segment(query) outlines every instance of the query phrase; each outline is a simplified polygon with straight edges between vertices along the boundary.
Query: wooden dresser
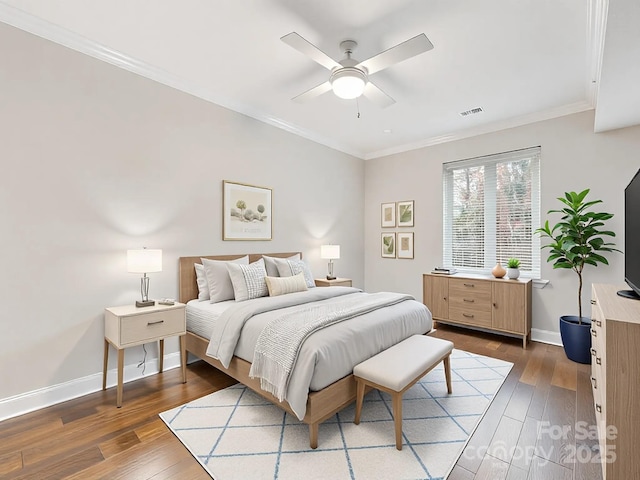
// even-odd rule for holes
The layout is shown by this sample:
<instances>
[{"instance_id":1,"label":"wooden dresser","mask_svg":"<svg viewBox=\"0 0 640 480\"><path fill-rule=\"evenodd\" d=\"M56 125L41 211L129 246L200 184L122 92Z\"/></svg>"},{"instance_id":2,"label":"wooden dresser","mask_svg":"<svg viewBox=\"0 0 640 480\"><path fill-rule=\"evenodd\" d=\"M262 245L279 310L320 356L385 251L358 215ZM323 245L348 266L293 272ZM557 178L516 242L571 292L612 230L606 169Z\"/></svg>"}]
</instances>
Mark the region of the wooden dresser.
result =
<instances>
[{"instance_id":1,"label":"wooden dresser","mask_svg":"<svg viewBox=\"0 0 640 480\"><path fill-rule=\"evenodd\" d=\"M498 279L490 276L423 274L423 302L430 310L435 321L473 327L522 336L524 349L530 339L532 315L531 305L532 283L530 279Z\"/></svg>"},{"instance_id":2,"label":"wooden dresser","mask_svg":"<svg viewBox=\"0 0 640 480\"><path fill-rule=\"evenodd\" d=\"M637 437L640 430L640 301L621 297L616 294L617 290L629 289L624 286L594 284L592 288L592 385L604 479L614 480L623 479L640 479L640 457L637 451Z\"/></svg>"}]
</instances>

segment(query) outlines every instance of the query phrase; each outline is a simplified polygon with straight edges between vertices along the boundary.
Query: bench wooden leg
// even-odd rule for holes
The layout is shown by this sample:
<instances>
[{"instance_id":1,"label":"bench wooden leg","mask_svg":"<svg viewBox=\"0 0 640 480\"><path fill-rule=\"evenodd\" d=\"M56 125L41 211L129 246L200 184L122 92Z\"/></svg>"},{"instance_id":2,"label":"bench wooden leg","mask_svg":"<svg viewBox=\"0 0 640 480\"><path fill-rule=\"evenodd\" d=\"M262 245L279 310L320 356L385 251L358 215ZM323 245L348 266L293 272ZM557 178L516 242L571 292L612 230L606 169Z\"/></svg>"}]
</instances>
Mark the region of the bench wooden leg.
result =
<instances>
[{"instance_id":1,"label":"bench wooden leg","mask_svg":"<svg viewBox=\"0 0 640 480\"><path fill-rule=\"evenodd\" d=\"M354 422L357 426L360 422L361 414L363 402L365 388L365 384L363 381L357 380L357 387L356 408Z\"/></svg>"},{"instance_id":2,"label":"bench wooden leg","mask_svg":"<svg viewBox=\"0 0 640 480\"><path fill-rule=\"evenodd\" d=\"M448 394L452 393L451 375L450 356L451 355L447 355L443 360L444 367L446 380Z\"/></svg>"},{"instance_id":3,"label":"bench wooden leg","mask_svg":"<svg viewBox=\"0 0 640 480\"><path fill-rule=\"evenodd\" d=\"M402 425L403 421L402 416L402 393L392 393L394 423L395 427L396 445L397 450L402 450Z\"/></svg>"}]
</instances>

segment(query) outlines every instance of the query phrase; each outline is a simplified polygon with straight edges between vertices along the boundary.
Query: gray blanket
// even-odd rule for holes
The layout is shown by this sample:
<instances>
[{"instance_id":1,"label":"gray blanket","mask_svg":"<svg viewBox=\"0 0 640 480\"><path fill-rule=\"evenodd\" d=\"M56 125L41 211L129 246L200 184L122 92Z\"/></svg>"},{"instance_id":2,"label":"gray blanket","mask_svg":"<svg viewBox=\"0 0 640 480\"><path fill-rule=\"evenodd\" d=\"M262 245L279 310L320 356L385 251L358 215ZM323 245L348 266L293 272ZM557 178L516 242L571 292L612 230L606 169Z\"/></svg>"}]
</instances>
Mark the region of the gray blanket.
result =
<instances>
[{"instance_id":1,"label":"gray blanket","mask_svg":"<svg viewBox=\"0 0 640 480\"><path fill-rule=\"evenodd\" d=\"M355 288L344 287L340 288L314 288L307 291L273 297L262 297L248 301L240 302L224 311L215 324L206 354L217 359L227 368L233 356L243 326L252 317L259 314L294 306L302 305L335 297L350 294L361 291Z\"/></svg>"},{"instance_id":2,"label":"gray blanket","mask_svg":"<svg viewBox=\"0 0 640 480\"><path fill-rule=\"evenodd\" d=\"M305 415L309 392L320 390L351 373L355 365L412 335L425 333L432 328L431 315L423 303L414 300L406 300L391 306L381 308L361 315L349 321L336 323L327 328L323 328L310 335L302 345L295 366L291 371L288 388L285 397L297 417L302 420ZM228 366L234 354L252 363L254 357L257 340L264 329L271 321L299 308L305 309L315 304L335 302L346 296L361 297L371 295L350 287L331 287L327 288L314 288L307 291L275 297L265 297L237 303L216 318L207 353Z\"/></svg>"},{"instance_id":3,"label":"gray blanket","mask_svg":"<svg viewBox=\"0 0 640 480\"><path fill-rule=\"evenodd\" d=\"M404 294L381 292L368 295L347 295L329 303L324 302L296 309L274 319L266 325L258 339L250 373L251 378L260 378L262 389L271 393L280 401L284 401L289 382L290 374L295 365L302 343L312 334L321 329L383 307L387 307L406 300L413 300L412 296Z\"/></svg>"}]
</instances>

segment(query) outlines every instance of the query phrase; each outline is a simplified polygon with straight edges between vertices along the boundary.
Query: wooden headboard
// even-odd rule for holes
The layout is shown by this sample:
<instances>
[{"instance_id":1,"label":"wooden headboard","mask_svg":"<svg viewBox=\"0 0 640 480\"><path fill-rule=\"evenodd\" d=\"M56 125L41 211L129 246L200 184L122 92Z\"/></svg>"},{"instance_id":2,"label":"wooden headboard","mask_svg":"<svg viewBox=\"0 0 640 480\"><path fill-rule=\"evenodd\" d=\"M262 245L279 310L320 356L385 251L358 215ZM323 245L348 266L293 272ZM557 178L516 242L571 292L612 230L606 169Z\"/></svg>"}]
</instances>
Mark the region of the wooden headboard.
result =
<instances>
[{"instance_id":1,"label":"wooden headboard","mask_svg":"<svg viewBox=\"0 0 640 480\"><path fill-rule=\"evenodd\" d=\"M198 298L198 291L194 266L194 263L202 264L201 258L226 261L236 259L249 254L249 263L259 260L264 255L275 257L286 258L298 254L302 257L302 252L288 252L284 253L247 254L227 255L207 255L183 257L179 257L179 302L186 303L190 300Z\"/></svg>"}]
</instances>

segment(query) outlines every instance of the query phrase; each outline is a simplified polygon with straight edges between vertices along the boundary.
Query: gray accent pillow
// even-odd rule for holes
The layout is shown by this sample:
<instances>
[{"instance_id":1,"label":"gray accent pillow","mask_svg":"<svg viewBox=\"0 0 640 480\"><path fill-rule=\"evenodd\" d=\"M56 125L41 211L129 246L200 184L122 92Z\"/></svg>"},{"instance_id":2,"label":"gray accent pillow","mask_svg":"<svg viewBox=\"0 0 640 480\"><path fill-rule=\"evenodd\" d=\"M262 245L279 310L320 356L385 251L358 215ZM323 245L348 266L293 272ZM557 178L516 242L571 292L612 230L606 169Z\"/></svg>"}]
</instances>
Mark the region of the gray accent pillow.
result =
<instances>
[{"instance_id":1,"label":"gray accent pillow","mask_svg":"<svg viewBox=\"0 0 640 480\"><path fill-rule=\"evenodd\" d=\"M203 265L209 289L210 303L216 303L222 301L234 299L234 291L230 276L226 266L228 264L236 264L249 265L249 258L247 254L246 256L230 261L223 261L201 258Z\"/></svg>"},{"instance_id":2,"label":"gray accent pillow","mask_svg":"<svg viewBox=\"0 0 640 480\"><path fill-rule=\"evenodd\" d=\"M285 259L263 255L262 258L264 259L266 272L267 272L267 276L276 277L280 276L278 270L277 264L276 260L285 260ZM286 260L302 260L299 253L292 256L286 258Z\"/></svg>"},{"instance_id":3,"label":"gray accent pillow","mask_svg":"<svg viewBox=\"0 0 640 480\"><path fill-rule=\"evenodd\" d=\"M275 259L278 267L279 274L281 277L285 277L295 275L301 272L303 273L308 288L312 288L315 287L313 276L307 264L302 260Z\"/></svg>"},{"instance_id":4,"label":"gray accent pillow","mask_svg":"<svg viewBox=\"0 0 640 480\"><path fill-rule=\"evenodd\" d=\"M235 299L238 302L260 297L268 296L268 290L265 278L267 276L264 261L262 258L248 265L242 265L230 263L226 265L233 287Z\"/></svg>"}]
</instances>

